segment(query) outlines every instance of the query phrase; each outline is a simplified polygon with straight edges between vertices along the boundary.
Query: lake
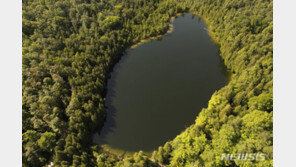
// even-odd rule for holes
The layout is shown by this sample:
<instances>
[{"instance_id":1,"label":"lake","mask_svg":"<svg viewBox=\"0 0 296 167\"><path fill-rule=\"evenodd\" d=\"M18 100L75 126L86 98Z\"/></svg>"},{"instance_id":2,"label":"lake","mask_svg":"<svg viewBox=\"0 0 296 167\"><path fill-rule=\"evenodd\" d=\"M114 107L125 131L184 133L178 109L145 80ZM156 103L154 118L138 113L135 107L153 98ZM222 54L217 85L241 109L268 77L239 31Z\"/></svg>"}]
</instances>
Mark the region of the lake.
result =
<instances>
[{"instance_id":1,"label":"lake","mask_svg":"<svg viewBox=\"0 0 296 167\"><path fill-rule=\"evenodd\" d=\"M132 49L127 50L125 54L115 66L108 83L106 100L107 112L107 119L104 126L99 135L95 134L93 138L94 143L99 144L106 144L113 148L128 151L137 151L141 150L149 152L164 144L165 142L173 139L190 125L193 124L201 109L206 107L211 96L214 92L227 84L228 72L219 55L218 48L209 36L206 24L196 16L189 14L179 16L173 21L174 32L165 35L160 39L152 40Z\"/></svg>"}]
</instances>

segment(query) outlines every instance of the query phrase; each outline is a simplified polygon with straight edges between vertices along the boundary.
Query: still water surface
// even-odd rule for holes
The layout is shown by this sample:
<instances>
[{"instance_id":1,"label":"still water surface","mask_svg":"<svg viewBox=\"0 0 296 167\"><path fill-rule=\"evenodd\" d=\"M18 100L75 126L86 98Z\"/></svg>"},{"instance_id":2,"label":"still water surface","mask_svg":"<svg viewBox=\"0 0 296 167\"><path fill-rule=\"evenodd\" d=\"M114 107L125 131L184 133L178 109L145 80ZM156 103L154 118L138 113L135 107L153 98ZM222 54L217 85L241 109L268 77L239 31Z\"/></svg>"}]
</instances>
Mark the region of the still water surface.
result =
<instances>
[{"instance_id":1,"label":"still water surface","mask_svg":"<svg viewBox=\"0 0 296 167\"><path fill-rule=\"evenodd\" d=\"M218 48L210 38L207 31L207 27L204 22L197 17L190 14L186 14L175 19L173 23L174 29L172 33L166 35L160 40L153 40L137 47L133 49L129 49L115 67L108 82L106 102L107 110L107 119L100 135L94 134L94 142L98 144L107 144L114 148L129 151L150 151L172 139L190 125L193 124L196 117L203 107L207 107L207 103L213 93L222 87L227 84L227 72L225 67L218 54Z\"/></svg>"}]
</instances>

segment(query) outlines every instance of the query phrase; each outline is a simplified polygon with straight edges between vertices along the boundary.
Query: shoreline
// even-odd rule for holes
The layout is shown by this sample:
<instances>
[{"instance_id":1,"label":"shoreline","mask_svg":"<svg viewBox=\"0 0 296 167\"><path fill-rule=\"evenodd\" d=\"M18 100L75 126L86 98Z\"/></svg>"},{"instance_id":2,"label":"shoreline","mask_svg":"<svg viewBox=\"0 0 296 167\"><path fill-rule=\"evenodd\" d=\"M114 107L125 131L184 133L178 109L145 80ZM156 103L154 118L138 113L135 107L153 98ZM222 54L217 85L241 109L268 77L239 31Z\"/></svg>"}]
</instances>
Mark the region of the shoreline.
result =
<instances>
[{"instance_id":1,"label":"shoreline","mask_svg":"<svg viewBox=\"0 0 296 167\"><path fill-rule=\"evenodd\" d=\"M161 34L143 39L127 48L126 50L131 49L133 49L141 45L146 43L147 42L155 39L160 38L164 36L173 32L174 28L173 23L175 19L179 16L186 14L188 13L177 13L175 16L171 17L169 21L168 30L163 34ZM111 146L107 144L102 144L104 145L99 145L101 151L104 152L111 154L118 157L132 156L135 153L140 151L142 150L136 151L127 151L111 147ZM148 156L150 156L154 150L150 152L143 151L143 153L147 155ZM192 14L191 12L190 14Z\"/></svg>"},{"instance_id":2,"label":"shoreline","mask_svg":"<svg viewBox=\"0 0 296 167\"><path fill-rule=\"evenodd\" d=\"M221 60L222 60L224 65L225 65L225 69L226 68L228 73L227 78L227 82L230 83L230 81L231 81L234 74L236 74L232 72L231 69L229 69L226 65L224 61L224 59L221 55L221 53L220 49L221 45L217 38L215 36L212 30L212 27L210 22L204 17L196 12L192 12L191 14L197 16L203 21L204 21L204 22L208 28L206 29L208 32L208 34L212 41L218 46L219 50L218 49L219 54L220 55L218 55Z\"/></svg>"},{"instance_id":3,"label":"shoreline","mask_svg":"<svg viewBox=\"0 0 296 167\"><path fill-rule=\"evenodd\" d=\"M203 21L204 21L204 22L208 28L205 30L207 30L210 37L213 41L214 43L220 47L221 44L220 43L214 35L215 34L211 31L212 29L211 23L204 17L196 12L193 12L189 14L191 14L197 16ZM220 48L219 49L220 51Z\"/></svg>"},{"instance_id":4,"label":"shoreline","mask_svg":"<svg viewBox=\"0 0 296 167\"><path fill-rule=\"evenodd\" d=\"M166 35L167 34L168 34L172 33L174 29L173 22L177 17L183 15L187 13L177 13L176 15L170 18L168 30L163 34L160 34L155 36L149 37L145 39L140 40L140 41L135 44L131 45L128 49L133 49L141 45L146 43L147 42L155 39L160 38Z\"/></svg>"},{"instance_id":5,"label":"shoreline","mask_svg":"<svg viewBox=\"0 0 296 167\"><path fill-rule=\"evenodd\" d=\"M161 34L143 39L127 48L126 50L131 49L133 49L152 40L163 37L164 36L173 32L174 28L173 21L179 16L187 14L193 14L191 15L196 16L200 19L205 23L207 27L206 31L208 31L208 34L211 39L218 47L220 53L220 46L221 46L219 42L215 37L212 31L211 30L212 28L210 22L205 19L204 17L199 14L195 12L190 12L186 13L178 13L174 16L170 18L168 30L163 34ZM99 145L100 149L100 151L111 154L117 157L120 157L133 156L134 153L141 151L142 150L136 151L127 151L120 149L115 148L107 144L102 144L104 145ZM220 54L219 52L219 57L223 62L227 70L228 69L229 70L227 80L227 85L231 81L233 73L226 67L224 60ZM153 151L157 150L157 148L152 151L148 152L144 151L142 152L149 157L150 157ZM179 136L181 134L180 132ZM176 138L178 136L177 134Z\"/></svg>"}]
</instances>

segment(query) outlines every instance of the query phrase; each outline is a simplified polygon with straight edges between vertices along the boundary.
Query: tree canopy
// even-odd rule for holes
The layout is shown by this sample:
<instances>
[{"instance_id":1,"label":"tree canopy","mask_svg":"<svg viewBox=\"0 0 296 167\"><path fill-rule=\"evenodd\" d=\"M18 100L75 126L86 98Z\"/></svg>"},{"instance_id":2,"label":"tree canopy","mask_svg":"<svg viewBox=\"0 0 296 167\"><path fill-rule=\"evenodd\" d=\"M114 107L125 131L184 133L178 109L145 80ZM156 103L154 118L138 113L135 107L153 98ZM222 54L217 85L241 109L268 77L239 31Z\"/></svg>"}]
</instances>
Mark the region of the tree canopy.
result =
<instances>
[{"instance_id":1,"label":"tree canopy","mask_svg":"<svg viewBox=\"0 0 296 167\"><path fill-rule=\"evenodd\" d=\"M58 0L23 0L23 16L22 20L23 32L22 98L23 128L23 166L31 167L44 166L53 162L55 166L158 166L162 165L175 166L272 166L272 118L273 108L272 104L273 66L273 31L272 12L273 4L271 0L252 1L248 0L201 0L197 1L165 0L74 0L67 1ZM166 32L169 28L170 18L177 14L188 12L197 14L207 22L211 37L220 45L220 54L225 64L233 73L229 84L213 94L207 108L203 109L197 117L196 122L173 140L160 147L149 156L142 152L138 152L131 156L118 157L97 147L93 147L91 139L95 130L100 130L106 118L105 100L107 79L114 65L119 59L127 48L140 41ZM219 159L222 153L258 153L266 153L266 161L223 161Z\"/></svg>"}]
</instances>

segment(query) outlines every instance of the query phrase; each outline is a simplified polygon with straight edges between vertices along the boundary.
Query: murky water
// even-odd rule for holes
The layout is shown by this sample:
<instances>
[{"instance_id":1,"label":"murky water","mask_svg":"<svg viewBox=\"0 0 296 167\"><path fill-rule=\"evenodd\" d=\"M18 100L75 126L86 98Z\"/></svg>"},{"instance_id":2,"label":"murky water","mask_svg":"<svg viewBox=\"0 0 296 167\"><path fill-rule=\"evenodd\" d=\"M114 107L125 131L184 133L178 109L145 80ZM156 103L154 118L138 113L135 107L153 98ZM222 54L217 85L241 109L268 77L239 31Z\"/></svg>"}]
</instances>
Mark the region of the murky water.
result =
<instances>
[{"instance_id":1,"label":"murky water","mask_svg":"<svg viewBox=\"0 0 296 167\"><path fill-rule=\"evenodd\" d=\"M170 34L165 35L161 40L153 40L128 51L115 67L108 82L108 89L106 101L108 116L100 135L94 134L94 142L98 144L107 144L115 148L130 151L140 151L138 150L150 151L172 139L187 127L193 123L196 117L203 107L207 107L207 103L214 92L227 84L227 72L218 54L218 48L210 38L207 31L207 27L204 22L197 17L190 14L186 14L175 19L173 23L174 27L174 31Z\"/></svg>"}]
</instances>

